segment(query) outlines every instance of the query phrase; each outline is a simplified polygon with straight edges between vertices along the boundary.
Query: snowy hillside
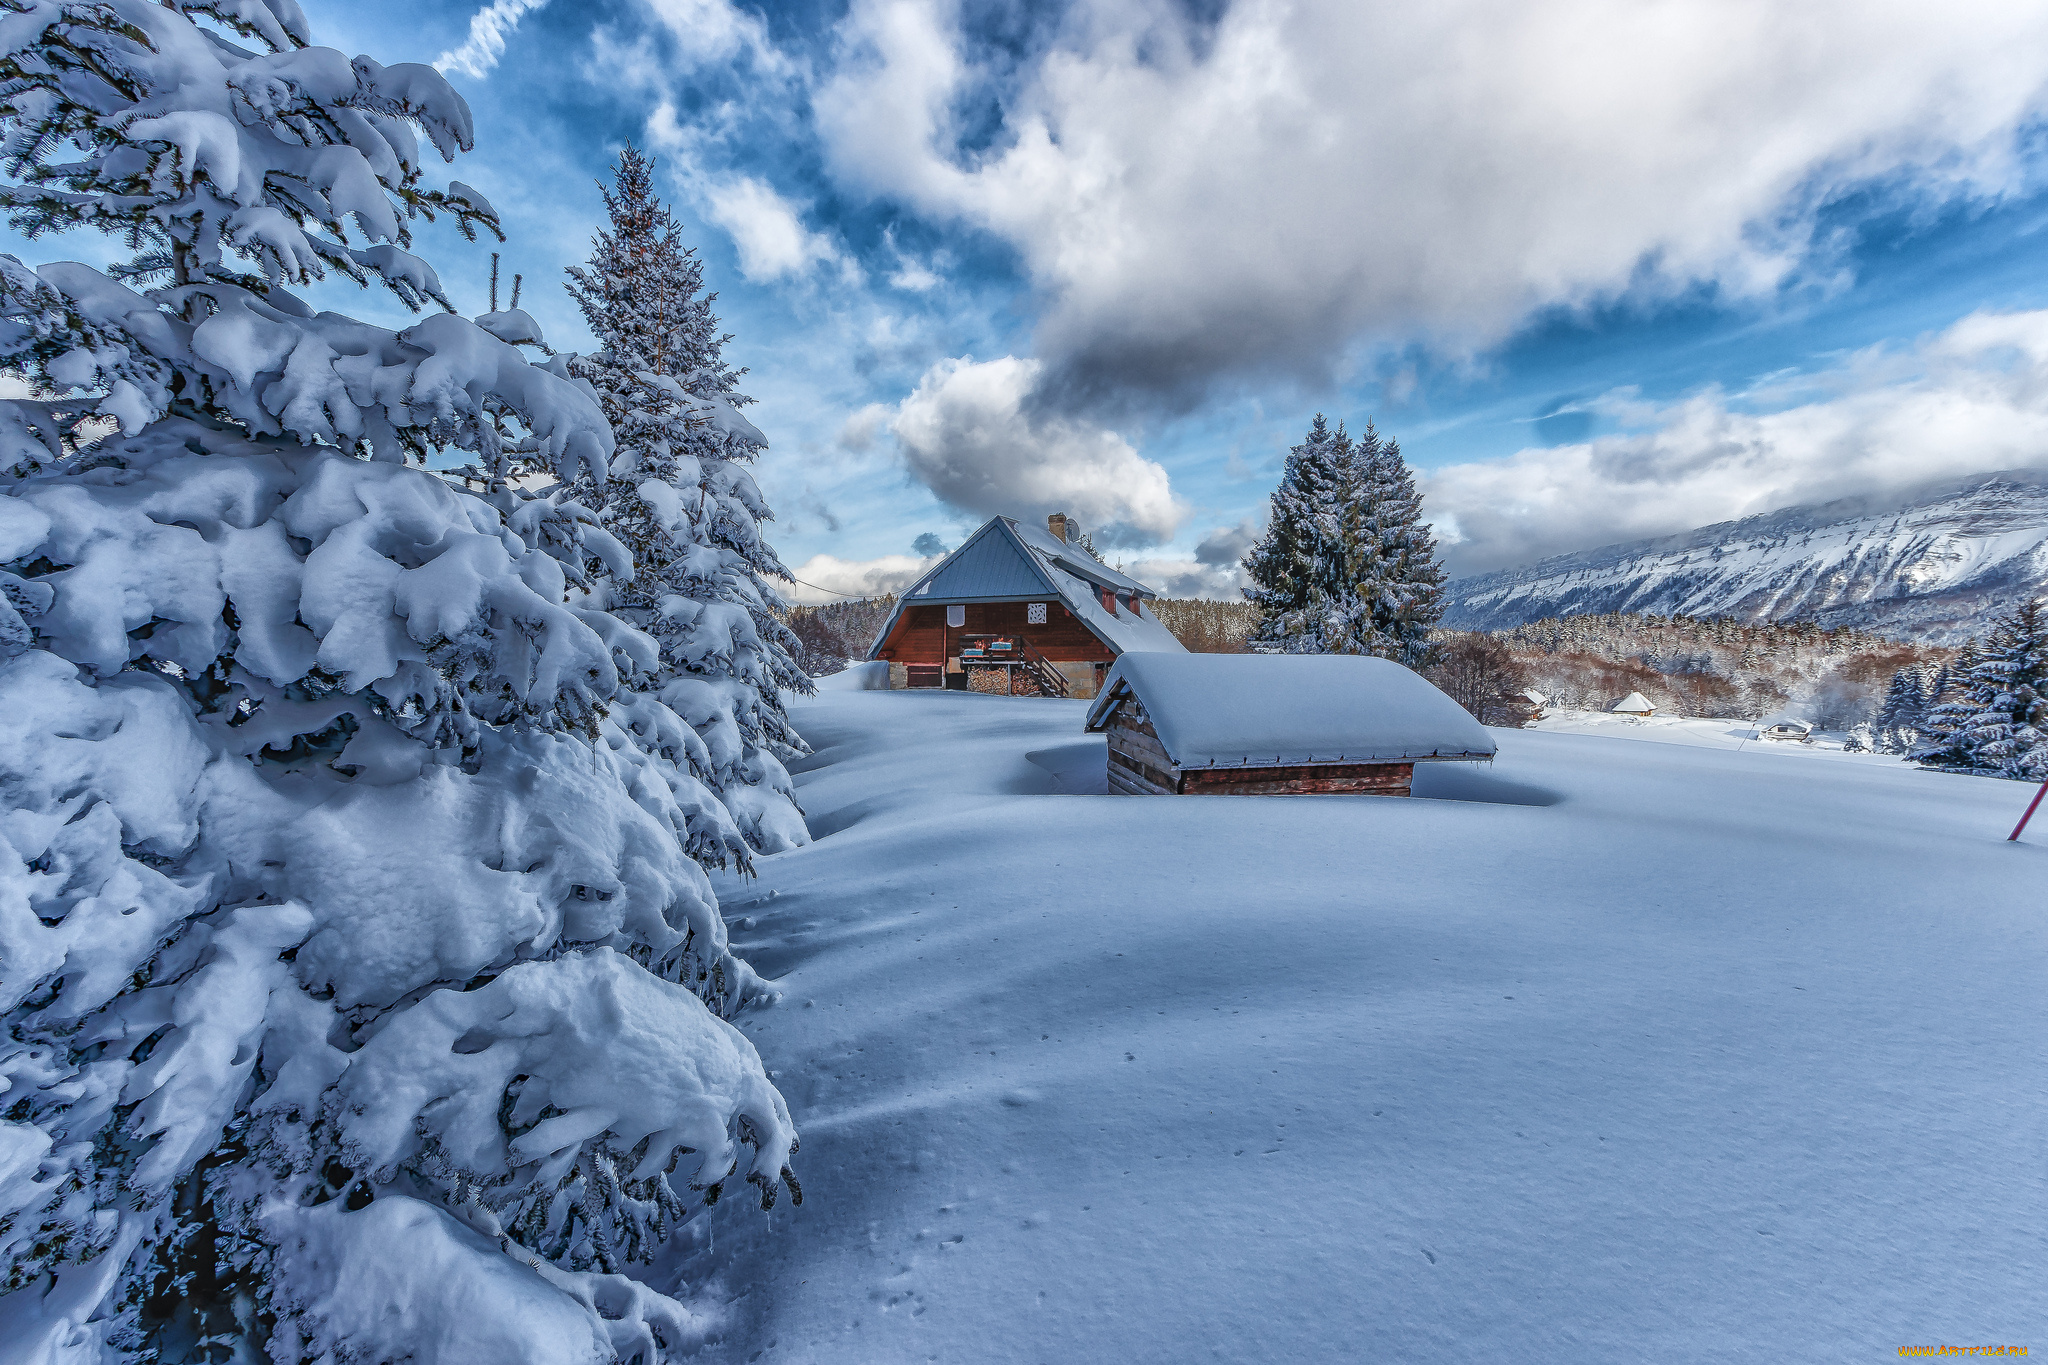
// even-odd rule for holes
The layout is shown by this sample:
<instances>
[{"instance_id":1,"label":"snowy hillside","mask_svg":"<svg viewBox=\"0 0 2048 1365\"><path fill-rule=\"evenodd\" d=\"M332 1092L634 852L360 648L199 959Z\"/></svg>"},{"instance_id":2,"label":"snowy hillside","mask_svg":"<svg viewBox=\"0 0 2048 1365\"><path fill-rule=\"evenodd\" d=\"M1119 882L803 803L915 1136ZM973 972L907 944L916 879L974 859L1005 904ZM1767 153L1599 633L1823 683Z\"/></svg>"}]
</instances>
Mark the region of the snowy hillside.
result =
<instances>
[{"instance_id":1,"label":"snowy hillside","mask_svg":"<svg viewBox=\"0 0 2048 1365\"><path fill-rule=\"evenodd\" d=\"M739 951L783 982L781 1004L740 1016L802 1126L805 1205L721 1222L715 1252L741 1297L708 1358L729 1362L1654 1361L1868 1361L1920 1343L2042 1341L2041 1265L2048 1264L2048 1083L2040 1064L2048 841L2002 843L2027 791L2014 783L1933 774L1867 756L1500 730L1493 768L1424 769L1416 788L1438 799L1059 796L1100 786L1102 748L1080 734L1083 703L844 689L792 709L818 753L796 766L815 844L761 861L758 881L721 883Z\"/></svg>"},{"instance_id":2,"label":"snowy hillside","mask_svg":"<svg viewBox=\"0 0 2048 1365\"><path fill-rule=\"evenodd\" d=\"M1447 585L1445 627L1496 630L1552 616L1593 612L1726 615L1757 622L1811 615L1827 626L1851 625L1938 643L1957 643L1979 631L1988 612L2048 587L2048 477L2036 472L2008 472L1949 482L1879 507L1857 499L1789 509L1671 536L1553 557L1528 566L1455 581Z\"/></svg>"}]
</instances>

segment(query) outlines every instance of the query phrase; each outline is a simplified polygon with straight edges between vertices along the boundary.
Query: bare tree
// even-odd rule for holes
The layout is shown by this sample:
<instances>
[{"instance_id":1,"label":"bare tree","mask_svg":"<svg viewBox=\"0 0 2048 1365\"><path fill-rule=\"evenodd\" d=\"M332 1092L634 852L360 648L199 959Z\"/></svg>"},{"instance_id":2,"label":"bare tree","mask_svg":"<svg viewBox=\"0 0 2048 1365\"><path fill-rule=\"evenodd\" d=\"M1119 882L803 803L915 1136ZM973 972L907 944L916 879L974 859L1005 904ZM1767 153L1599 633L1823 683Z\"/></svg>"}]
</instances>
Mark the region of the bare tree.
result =
<instances>
[{"instance_id":1,"label":"bare tree","mask_svg":"<svg viewBox=\"0 0 2048 1365\"><path fill-rule=\"evenodd\" d=\"M1458 634L1445 641L1440 636L1438 660L1423 671L1425 676L1483 724L1520 727L1531 709L1521 692L1530 685L1527 673L1511 651L1499 640L1483 634Z\"/></svg>"}]
</instances>

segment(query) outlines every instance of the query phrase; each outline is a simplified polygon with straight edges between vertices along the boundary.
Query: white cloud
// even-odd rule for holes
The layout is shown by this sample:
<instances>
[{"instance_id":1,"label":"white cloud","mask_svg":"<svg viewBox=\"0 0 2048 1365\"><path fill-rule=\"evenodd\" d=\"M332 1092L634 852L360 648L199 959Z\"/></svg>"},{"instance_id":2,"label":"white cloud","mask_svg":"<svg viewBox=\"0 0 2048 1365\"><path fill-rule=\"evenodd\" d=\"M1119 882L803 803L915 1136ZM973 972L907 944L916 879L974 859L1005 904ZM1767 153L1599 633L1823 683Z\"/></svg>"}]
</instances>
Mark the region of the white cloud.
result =
<instances>
[{"instance_id":1,"label":"white cloud","mask_svg":"<svg viewBox=\"0 0 2048 1365\"><path fill-rule=\"evenodd\" d=\"M841 448L854 454L864 454L872 449L876 440L892 417L892 409L882 404L876 403L867 405L849 415L841 425L834 441Z\"/></svg>"},{"instance_id":2,"label":"white cloud","mask_svg":"<svg viewBox=\"0 0 2048 1365\"><path fill-rule=\"evenodd\" d=\"M1425 336L1450 349L1495 342L1536 308L1713 282L1728 296L1766 292L1815 263L1816 214L1831 197L1858 186L1911 184L1924 196L1998 196L2022 181L2015 134L2041 115L2048 86L2048 7L1987 0L1929 6L1917 0L1550 0L1448 0L1428 5L1364 5L1351 0L1239 0L1205 28L1178 5L1079 0L1054 42L1018 68L979 67L949 0L856 0L841 27L838 67L814 98L830 167L842 183L990 229L1014 245L1049 301L1036 346L1069 385L1197 386L1214 373L1279 366L1312 372L1357 338ZM987 147L973 118L992 90L1005 113L1003 134Z\"/></svg>"},{"instance_id":3,"label":"white cloud","mask_svg":"<svg viewBox=\"0 0 2048 1365\"><path fill-rule=\"evenodd\" d=\"M685 71L716 63L727 63L743 52L749 55L757 72L785 73L789 63L770 42L764 21L758 14L740 9L724 0L645 0L647 9L674 36L680 68Z\"/></svg>"},{"instance_id":4,"label":"white cloud","mask_svg":"<svg viewBox=\"0 0 2048 1365\"><path fill-rule=\"evenodd\" d=\"M1934 480L1983 472L2048 465L2048 310L1970 316L1903 353L1878 350L1853 357L1833 371L1800 382L1811 394L1792 396L1781 390L1745 394L1735 401L1714 389L1665 405L1646 404L1627 392L1610 394L1588 406L1632 430L1586 442L1522 451L1506 459L1446 467L1420 476L1427 505L1457 572L1478 572L1582 547L1670 533L1789 506L1853 496L1887 496ZM1777 409L1759 414L1742 409L1752 404Z\"/></svg>"},{"instance_id":5,"label":"white cloud","mask_svg":"<svg viewBox=\"0 0 2048 1365\"><path fill-rule=\"evenodd\" d=\"M936 288L942 281L940 276L923 264L908 257L899 259L899 268L887 277L890 286L909 292L924 293Z\"/></svg>"},{"instance_id":6,"label":"white cloud","mask_svg":"<svg viewBox=\"0 0 2048 1365\"><path fill-rule=\"evenodd\" d=\"M936 562L936 557L925 558L902 554L891 554L868 560L845 560L822 552L794 567L792 572L799 581L790 592L797 602L814 605L842 599L847 596L877 596L902 590Z\"/></svg>"},{"instance_id":7,"label":"white cloud","mask_svg":"<svg viewBox=\"0 0 2048 1365\"><path fill-rule=\"evenodd\" d=\"M1142 457L1119 433L1084 421L1032 410L1031 401L1043 367L1038 360L1007 357L995 361L946 360L930 368L889 423L910 472L945 503L975 515L1005 514L1035 520L1054 510L1072 513L1097 536L1147 544L1170 539L1184 515L1163 467Z\"/></svg>"},{"instance_id":8,"label":"white cloud","mask_svg":"<svg viewBox=\"0 0 2048 1365\"><path fill-rule=\"evenodd\" d=\"M753 176L741 176L704 185L703 193L708 205L706 217L730 235L737 250L741 272L749 281L758 283L806 273L815 263L840 261L841 255L830 239L804 227L794 206L769 185Z\"/></svg>"},{"instance_id":9,"label":"white cloud","mask_svg":"<svg viewBox=\"0 0 2048 1365\"><path fill-rule=\"evenodd\" d=\"M524 15L541 7L547 0L494 0L472 16L467 37L461 45L442 54L433 64L440 71L456 70L480 80L498 64L510 35Z\"/></svg>"},{"instance_id":10,"label":"white cloud","mask_svg":"<svg viewBox=\"0 0 2048 1365\"><path fill-rule=\"evenodd\" d=\"M1168 598L1242 601L1243 574L1233 566L1221 566L1188 559L1171 557L1153 557L1121 562L1122 571Z\"/></svg>"}]
</instances>

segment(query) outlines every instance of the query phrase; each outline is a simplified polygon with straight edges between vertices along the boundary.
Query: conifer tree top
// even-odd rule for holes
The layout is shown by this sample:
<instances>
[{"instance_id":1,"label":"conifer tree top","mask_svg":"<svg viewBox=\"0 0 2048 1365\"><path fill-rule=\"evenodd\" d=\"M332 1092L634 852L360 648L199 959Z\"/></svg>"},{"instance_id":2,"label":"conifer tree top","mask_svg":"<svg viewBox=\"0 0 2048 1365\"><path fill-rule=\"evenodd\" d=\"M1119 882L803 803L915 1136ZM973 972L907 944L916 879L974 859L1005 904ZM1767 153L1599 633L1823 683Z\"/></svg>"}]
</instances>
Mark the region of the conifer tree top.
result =
<instances>
[{"instance_id":1,"label":"conifer tree top","mask_svg":"<svg viewBox=\"0 0 2048 1365\"><path fill-rule=\"evenodd\" d=\"M416 309L426 299L448 306L433 268L409 252L411 219L449 213L470 236L478 225L497 233L497 213L484 198L458 180L443 191L422 187L417 127L445 159L472 146L472 117L465 102L432 67L411 63L389 65L311 45L305 18L293 0L106 0L88 5L55 0L7 0L12 13L0 20L0 118L6 119L5 170L21 183L0 188L12 225L30 236L80 225L121 235L141 253L130 270L187 285L213 279L301 285L332 267L360 281L376 277ZM267 50L250 53L191 22L192 14L213 18ZM229 254L252 264L254 280L225 264Z\"/></svg>"}]
</instances>

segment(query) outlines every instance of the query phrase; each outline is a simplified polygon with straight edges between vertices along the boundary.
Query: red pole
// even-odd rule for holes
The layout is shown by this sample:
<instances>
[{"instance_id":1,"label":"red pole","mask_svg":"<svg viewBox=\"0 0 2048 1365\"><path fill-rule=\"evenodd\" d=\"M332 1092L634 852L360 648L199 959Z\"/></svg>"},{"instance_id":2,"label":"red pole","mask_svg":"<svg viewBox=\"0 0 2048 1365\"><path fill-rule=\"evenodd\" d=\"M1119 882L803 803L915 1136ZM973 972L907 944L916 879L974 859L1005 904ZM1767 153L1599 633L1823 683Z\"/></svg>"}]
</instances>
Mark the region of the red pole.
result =
<instances>
[{"instance_id":1,"label":"red pole","mask_svg":"<svg viewBox=\"0 0 2048 1365\"><path fill-rule=\"evenodd\" d=\"M2044 781L2041 787L2036 793L2024 814L2009 837L2008 841L2017 841L2037 808L2042 802L2044 795L2048 795L2048 781Z\"/></svg>"}]
</instances>

